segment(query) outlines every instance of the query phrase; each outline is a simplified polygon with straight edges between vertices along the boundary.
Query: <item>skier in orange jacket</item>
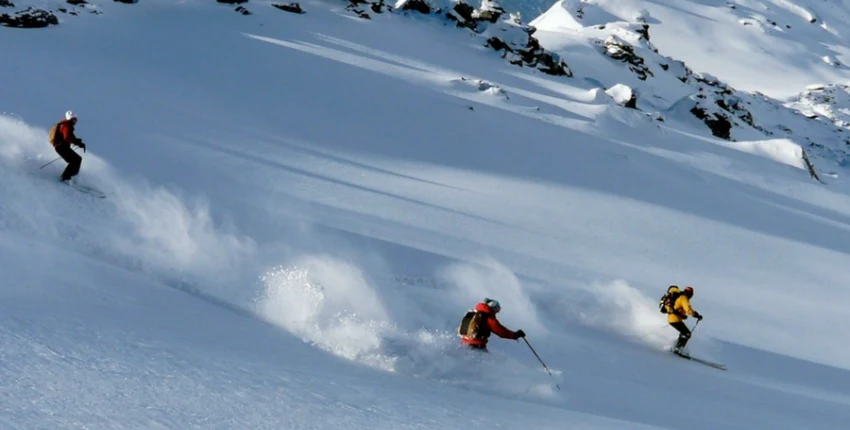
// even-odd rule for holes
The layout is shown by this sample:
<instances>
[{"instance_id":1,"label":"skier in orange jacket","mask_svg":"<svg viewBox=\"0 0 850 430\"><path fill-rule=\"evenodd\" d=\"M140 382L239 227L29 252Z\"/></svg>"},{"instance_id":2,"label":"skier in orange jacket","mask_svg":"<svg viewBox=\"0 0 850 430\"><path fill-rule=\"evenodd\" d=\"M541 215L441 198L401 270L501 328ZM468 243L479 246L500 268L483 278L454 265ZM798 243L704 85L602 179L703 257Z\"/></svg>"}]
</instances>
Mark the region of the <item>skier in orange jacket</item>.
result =
<instances>
[{"instance_id":1,"label":"skier in orange jacket","mask_svg":"<svg viewBox=\"0 0 850 430\"><path fill-rule=\"evenodd\" d=\"M69 180L79 172L82 160L82 157L71 149L72 144L86 151L86 145L75 134L74 129L77 122L77 118L72 111L68 110L65 115L65 119L58 122L51 131L50 138L50 142L59 156L69 164L63 172L60 179L64 182Z\"/></svg>"},{"instance_id":2,"label":"skier in orange jacket","mask_svg":"<svg viewBox=\"0 0 850 430\"><path fill-rule=\"evenodd\" d=\"M495 316L501 309L499 302L488 298L483 299L485 300L476 305L473 311L469 311L459 327L458 331L462 344L474 349L486 350L489 338L492 332L502 338L510 339L514 340L525 337L523 330L512 331L501 324Z\"/></svg>"}]
</instances>

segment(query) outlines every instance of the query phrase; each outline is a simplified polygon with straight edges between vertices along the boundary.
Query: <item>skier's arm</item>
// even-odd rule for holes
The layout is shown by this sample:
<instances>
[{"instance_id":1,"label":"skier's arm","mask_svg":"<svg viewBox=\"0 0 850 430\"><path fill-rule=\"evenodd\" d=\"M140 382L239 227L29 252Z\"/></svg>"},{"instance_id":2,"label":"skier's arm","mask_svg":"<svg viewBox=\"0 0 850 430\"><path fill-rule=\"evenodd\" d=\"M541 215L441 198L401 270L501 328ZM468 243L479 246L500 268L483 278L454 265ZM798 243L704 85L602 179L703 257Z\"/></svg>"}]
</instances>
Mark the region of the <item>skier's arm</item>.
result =
<instances>
[{"instance_id":1,"label":"skier's arm","mask_svg":"<svg viewBox=\"0 0 850 430\"><path fill-rule=\"evenodd\" d=\"M78 144L79 140L75 135L71 127L67 124L63 124L60 130L64 141L69 143Z\"/></svg>"},{"instance_id":2,"label":"skier's arm","mask_svg":"<svg viewBox=\"0 0 850 430\"><path fill-rule=\"evenodd\" d=\"M511 339L518 339L517 333L510 330L503 326L495 317L490 317L492 318L488 318L488 324L491 330L491 332L502 338Z\"/></svg>"},{"instance_id":3,"label":"skier's arm","mask_svg":"<svg viewBox=\"0 0 850 430\"><path fill-rule=\"evenodd\" d=\"M690 316L695 317L696 313L689 303L689 299L685 296L682 301L682 305L681 307L684 313Z\"/></svg>"}]
</instances>

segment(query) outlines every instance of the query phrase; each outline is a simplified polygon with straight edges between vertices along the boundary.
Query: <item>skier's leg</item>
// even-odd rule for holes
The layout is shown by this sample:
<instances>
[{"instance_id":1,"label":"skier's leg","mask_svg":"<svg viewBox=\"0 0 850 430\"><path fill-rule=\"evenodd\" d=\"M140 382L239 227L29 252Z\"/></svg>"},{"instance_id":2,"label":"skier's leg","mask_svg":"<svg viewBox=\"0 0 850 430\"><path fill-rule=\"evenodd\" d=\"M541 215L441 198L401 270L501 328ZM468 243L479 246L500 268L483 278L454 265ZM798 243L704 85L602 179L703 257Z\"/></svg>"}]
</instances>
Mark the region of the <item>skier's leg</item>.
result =
<instances>
[{"instance_id":1,"label":"skier's leg","mask_svg":"<svg viewBox=\"0 0 850 430\"><path fill-rule=\"evenodd\" d=\"M684 348L691 336L691 332L685 323L680 321L681 322L670 323L670 325L676 329L680 334L675 347L676 350L680 350Z\"/></svg>"},{"instance_id":2,"label":"skier's leg","mask_svg":"<svg viewBox=\"0 0 850 430\"><path fill-rule=\"evenodd\" d=\"M64 144L56 147L55 151L68 163L60 178L65 181L78 174L82 161L82 157L72 150L70 144Z\"/></svg>"}]
</instances>

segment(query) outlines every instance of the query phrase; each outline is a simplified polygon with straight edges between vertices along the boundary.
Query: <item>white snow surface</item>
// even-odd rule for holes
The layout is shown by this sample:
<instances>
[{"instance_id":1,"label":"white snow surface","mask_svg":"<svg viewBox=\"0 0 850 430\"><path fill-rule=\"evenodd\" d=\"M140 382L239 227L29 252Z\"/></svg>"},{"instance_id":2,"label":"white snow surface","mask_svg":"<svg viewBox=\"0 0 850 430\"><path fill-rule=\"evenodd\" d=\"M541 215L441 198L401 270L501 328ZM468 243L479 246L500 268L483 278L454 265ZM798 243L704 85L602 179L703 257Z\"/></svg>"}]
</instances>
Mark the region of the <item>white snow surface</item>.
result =
<instances>
[{"instance_id":1,"label":"white snow surface","mask_svg":"<svg viewBox=\"0 0 850 430\"><path fill-rule=\"evenodd\" d=\"M577 77L555 77L510 64L466 31L414 13L372 13L369 20L358 18L339 1L305 1L303 15L279 11L265 2L246 3L247 17L213 1L159 1L124 4L106 0L75 9L102 13L60 14L61 25L39 30L0 28L0 55L15 65L0 68L0 400L0 428L547 429L844 429L850 416L850 348L840 333L850 316L846 269L850 263L850 198L840 162L824 160L826 181L813 181L803 163L802 140L739 132L735 141L716 139L701 122L677 113L688 90L671 76L641 84L622 64L604 56L595 41L614 35L631 44L635 22L651 22L652 41L664 54L747 90L800 95L773 118L767 101L759 114L788 125L794 109L829 120L794 130L802 138L828 139L825 129L845 121L843 70L820 60L826 54L843 64L841 3L828 10L823 2L760 2L680 1L558 2L540 22L540 43L567 58ZM489 355L459 348L455 330L464 312L486 296L502 302L501 322L524 332L553 375L547 374L525 343L492 338ZM677 338L656 303L670 284L695 286L694 307L705 316L688 347L692 355L728 365L726 372L677 358L663 350ZM76 133L88 144L78 182L107 192L100 200L58 182L63 163L47 144L47 130L70 108L80 117ZM622 108L605 91L635 90L649 111ZM793 19L794 33L738 24L745 17L761 24L766 17ZM585 6L582 28L555 8ZM812 77L834 85L833 98L815 97ZM721 45L685 46L698 33ZM824 31L836 38L830 47L813 43ZM538 2L515 5L533 11Z\"/></svg>"}]
</instances>

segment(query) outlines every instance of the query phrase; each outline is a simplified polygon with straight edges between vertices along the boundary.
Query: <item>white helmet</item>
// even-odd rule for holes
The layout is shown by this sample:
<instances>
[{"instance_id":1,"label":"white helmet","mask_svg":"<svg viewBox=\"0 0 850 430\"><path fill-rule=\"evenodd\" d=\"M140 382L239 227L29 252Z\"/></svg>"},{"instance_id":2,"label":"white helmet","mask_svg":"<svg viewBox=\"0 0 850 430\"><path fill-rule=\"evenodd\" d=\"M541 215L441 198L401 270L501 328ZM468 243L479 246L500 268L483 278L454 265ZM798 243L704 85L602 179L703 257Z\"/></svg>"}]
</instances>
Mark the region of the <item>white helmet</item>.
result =
<instances>
[{"instance_id":1,"label":"white helmet","mask_svg":"<svg viewBox=\"0 0 850 430\"><path fill-rule=\"evenodd\" d=\"M76 116L73 111L69 110L67 112L66 110L65 116L66 120L70 120L74 118L76 118Z\"/></svg>"}]
</instances>

